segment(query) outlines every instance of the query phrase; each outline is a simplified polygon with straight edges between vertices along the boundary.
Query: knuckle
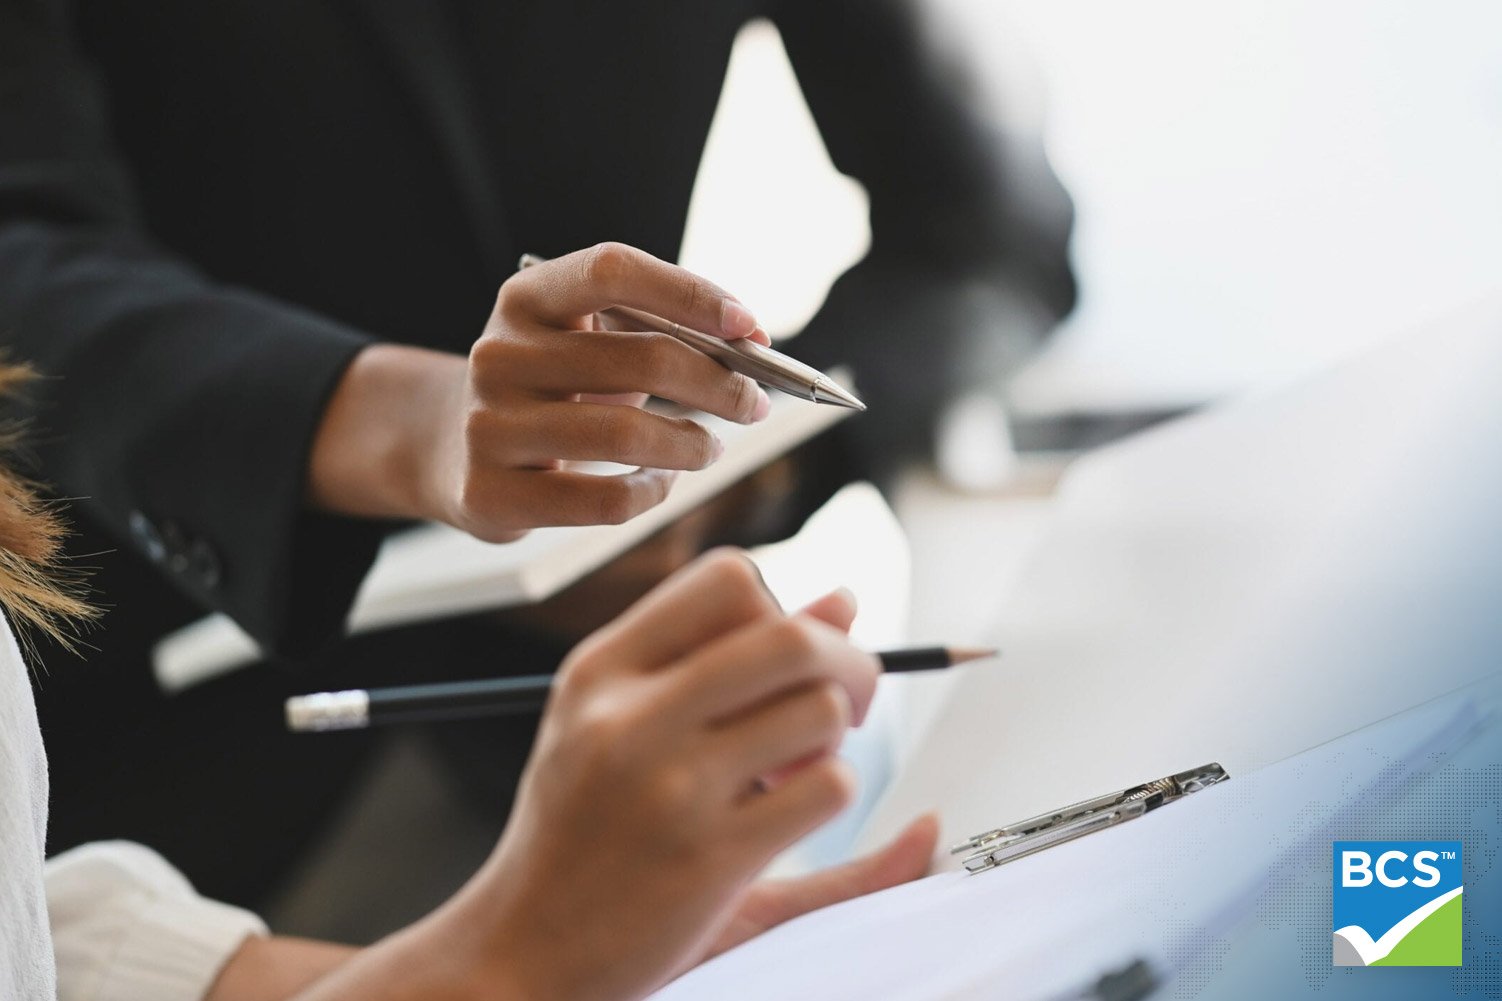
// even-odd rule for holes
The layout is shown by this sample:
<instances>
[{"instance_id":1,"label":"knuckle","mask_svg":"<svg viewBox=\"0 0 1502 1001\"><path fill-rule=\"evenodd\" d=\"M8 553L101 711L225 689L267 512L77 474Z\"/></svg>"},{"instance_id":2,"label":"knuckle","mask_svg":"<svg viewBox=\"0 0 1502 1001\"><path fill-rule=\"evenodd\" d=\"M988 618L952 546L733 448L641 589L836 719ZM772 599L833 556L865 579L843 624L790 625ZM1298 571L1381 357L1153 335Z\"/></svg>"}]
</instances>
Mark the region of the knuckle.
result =
<instances>
[{"instance_id":1,"label":"knuckle","mask_svg":"<svg viewBox=\"0 0 1502 1001\"><path fill-rule=\"evenodd\" d=\"M482 406L474 406L465 412L462 419L462 434L467 448L473 450L486 444L494 437L498 429L498 422L495 415L487 408Z\"/></svg>"},{"instance_id":2,"label":"knuckle","mask_svg":"<svg viewBox=\"0 0 1502 1001\"><path fill-rule=\"evenodd\" d=\"M600 413L596 430L601 445L609 458L626 463L634 463L644 454L645 436L641 427L633 418L634 412L627 412L625 408L612 408L622 410L619 414L607 411Z\"/></svg>"},{"instance_id":3,"label":"knuckle","mask_svg":"<svg viewBox=\"0 0 1502 1001\"><path fill-rule=\"evenodd\" d=\"M509 351L509 346L506 340L499 336L485 335L476 340L471 347L468 358L471 369L486 370L504 365Z\"/></svg>"},{"instance_id":4,"label":"knuckle","mask_svg":"<svg viewBox=\"0 0 1502 1001\"><path fill-rule=\"evenodd\" d=\"M629 734L624 733L618 720L607 712L601 711L589 696L585 695L575 713L571 729L570 741L578 748L585 766L595 775L620 777L623 781L633 772L628 751L630 747Z\"/></svg>"},{"instance_id":5,"label":"knuckle","mask_svg":"<svg viewBox=\"0 0 1502 1001\"><path fill-rule=\"evenodd\" d=\"M733 593L758 594L764 593L761 575L744 551L733 547L718 547L708 552L703 558L705 571L713 586Z\"/></svg>"},{"instance_id":6,"label":"knuckle","mask_svg":"<svg viewBox=\"0 0 1502 1001\"><path fill-rule=\"evenodd\" d=\"M702 469L711 464L715 457L715 439L711 433L696 422L685 420L686 426L682 429L688 454L689 468Z\"/></svg>"},{"instance_id":7,"label":"knuckle","mask_svg":"<svg viewBox=\"0 0 1502 1001\"><path fill-rule=\"evenodd\" d=\"M709 551L701 559L705 593L730 609L739 612L748 620L777 613L781 610L765 585L760 572L744 551L733 547L719 547Z\"/></svg>"},{"instance_id":8,"label":"knuckle","mask_svg":"<svg viewBox=\"0 0 1502 1001\"><path fill-rule=\"evenodd\" d=\"M526 535L532 526L518 522L496 499L493 491L472 482L465 482L457 488L454 504L458 516L456 520L458 527L481 542L490 543L507 543L516 541Z\"/></svg>"},{"instance_id":9,"label":"knuckle","mask_svg":"<svg viewBox=\"0 0 1502 1001\"><path fill-rule=\"evenodd\" d=\"M526 382L530 373L545 368L551 350L557 352L556 346L550 347L514 330L489 332L471 345L467 361L471 386L482 395L489 396L505 392L509 388Z\"/></svg>"},{"instance_id":10,"label":"knuckle","mask_svg":"<svg viewBox=\"0 0 1502 1001\"><path fill-rule=\"evenodd\" d=\"M599 672L599 662L598 651L592 645L592 637L578 645L560 667L552 687L552 695L561 705L578 706L583 705L596 682Z\"/></svg>"},{"instance_id":11,"label":"knuckle","mask_svg":"<svg viewBox=\"0 0 1502 1001\"><path fill-rule=\"evenodd\" d=\"M702 785L696 768L689 764L678 762L659 766L654 769L646 791L649 808L661 815L679 817L698 800Z\"/></svg>"},{"instance_id":12,"label":"knuckle","mask_svg":"<svg viewBox=\"0 0 1502 1001\"><path fill-rule=\"evenodd\" d=\"M494 315L507 315L513 307L516 299L516 285L513 276L502 283L497 289L494 306Z\"/></svg>"},{"instance_id":13,"label":"knuckle","mask_svg":"<svg viewBox=\"0 0 1502 1001\"><path fill-rule=\"evenodd\" d=\"M626 655L620 646L620 630L618 624L613 623L597 630L579 641L565 658L560 666L553 688L568 695L581 705L586 697L598 693L603 700L606 685L612 685L611 679L619 677L626 664ZM611 704L616 706L609 716L623 726L632 723L625 716L627 705L615 698ZM604 701L595 706L594 711L605 717Z\"/></svg>"},{"instance_id":14,"label":"knuckle","mask_svg":"<svg viewBox=\"0 0 1502 1001\"><path fill-rule=\"evenodd\" d=\"M669 419L659 426L664 444L670 449L675 463L685 469L701 469L709 465L714 456L714 439L710 432L697 422L687 418Z\"/></svg>"},{"instance_id":15,"label":"knuckle","mask_svg":"<svg viewBox=\"0 0 1502 1001\"><path fill-rule=\"evenodd\" d=\"M786 618L777 623L773 628L772 645L782 659L799 662L811 661L818 652L818 640L812 624L799 618Z\"/></svg>"},{"instance_id":16,"label":"knuckle","mask_svg":"<svg viewBox=\"0 0 1502 1001\"><path fill-rule=\"evenodd\" d=\"M535 280L524 272L519 272L503 282L497 290L491 319L501 325L526 322L534 312L536 304L533 284Z\"/></svg>"},{"instance_id":17,"label":"knuckle","mask_svg":"<svg viewBox=\"0 0 1502 1001\"><path fill-rule=\"evenodd\" d=\"M636 512L636 500L633 491L621 481L613 481L600 484L596 499L598 523L608 525L621 524L631 519Z\"/></svg>"},{"instance_id":18,"label":"knuckle","mask_svg":"<svg viewBox=\"0 0 1502 1001\"><path fill-rule=\"evenodd\" d=\"M856 799L857 783L854 773L846 763L838 758L832 756L809 766L816 801L831 812L837 812L849 806Z\"/></svg>"},{"instance_id":19,"label":"knuckle","mask_svg":"<svg viewBox=\"0 0 1502 1001\"><path fill-rule=\"evenodd\" d=\"M466 476L457 488L457 505L470 522L469 529L473 534L496 528L489 516L494 500L492 491L475 476Z\"/></svg>"},{"instance_id":20,"label":"knuckle","mask_svg":"<svg viewBox=\"0 0 1502 1001\"><path fill-rule=\"evenodd\" d=\"M698 315L698 311L708 306L708 301L713 297L702 281L691 275L685 274L680 290L680 306L686 316L692 317Z\"/></svg>"},{"instance_id":21,"label":"knuckle","mask_svg":"<svg viewBox=\"0 0 1502 1001\"><path fill-rule=\"evenodd\" d=\"M680 361L683 356L682 346L673 338L665 334L653 332L647 335L642 342L640 349L645 369L661 381L673 377L680 367Z\"/></svg>"},{"instance_id":22,"label":"knuckle","mask_svg":"<svg viewBox=\"0 0 1502 1001\"><path fill-rule=\"evenodd\" d=\"M588 660L571 655L559 668L553 682L549 695L551 701L557 706L572 707L579 705L588 696L590 673Z\"/></svg>"},{"instance_id":23,"label":"knuckle","mask_svg":"<svg viewBox=\"0 0 1502 1001\"><path fill-rule=\"evenodd\" d=\"M628 275L633 259L632 249L618 242L603 242L592 246L585 256L585 272L587 281L593 284L607 289L618 288Z\"/></svg>"},{"instance_id":24,"label":"knuckle","mask_svg":"<svg viewBox=\"0 0 1502 1001\"><path fill-rule=\"evenodd\" d=\"M812 713L817 729L824 733L842 734L848 728L851 717L851 708L848 696L843 690L833 683L825 683L816 687L810 697Z\"/></svg>"},{"instance_id":25,"label":"knuckle","mask_svg":"<svg viewBox=\"0 0 1502 1001\"><path fill-rule=\"evenodd\" d=\"M756 383L748 377L740 374L733 374L729 386L729 397L731 401L732 413L735 419L742 422L748 422L752 419L759 399L759 395Z\"/></svg>"},{"instance_id":26,"label":"knuckle","mask_svg":"<svg viewBox=\"0 0 1502 1001\"><path fill-rule=\"evenodd\" d=\"M482 542L493 543L513 542L525 535L532 526L518 519L502 500L499 492L487 477L467 473L453 489L453 506L457 514L457 524L466 532Z\"/></svg>"},{"instance_id":27,"label":"knuckle","mask_svg":"<svg viewBox=\"0 0 1502 1001\"><path fill-rule=\"evenodd\" d=\"M608 664L613 659L609 652L609 630L597 630L578 642L566 657L561 667L558 681L562 683L569 680L569 675L576 674L588 676L600 665Z\"/></svg>"}]
</instances>

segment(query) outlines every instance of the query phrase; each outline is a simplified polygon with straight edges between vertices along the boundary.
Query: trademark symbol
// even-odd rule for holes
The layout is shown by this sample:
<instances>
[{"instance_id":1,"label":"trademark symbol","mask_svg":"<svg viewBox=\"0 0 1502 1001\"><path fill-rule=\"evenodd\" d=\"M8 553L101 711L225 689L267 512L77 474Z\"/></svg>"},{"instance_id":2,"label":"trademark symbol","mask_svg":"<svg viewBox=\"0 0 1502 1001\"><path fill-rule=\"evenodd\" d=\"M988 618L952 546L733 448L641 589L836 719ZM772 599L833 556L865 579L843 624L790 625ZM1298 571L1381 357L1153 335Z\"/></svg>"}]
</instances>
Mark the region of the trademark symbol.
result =
<instances>
[{"instance_id":1,"label":"trademark symbol","mask_svg":"<svg viewBox=\"0 0 1502 1001\"><path fill-rule=\"evenodd\" d=\"M1442 859L1447 860L1454 860L1456 857L1456 853L1452 851L1442 851L1440 854Z\"/></svg>"}]
</instances>

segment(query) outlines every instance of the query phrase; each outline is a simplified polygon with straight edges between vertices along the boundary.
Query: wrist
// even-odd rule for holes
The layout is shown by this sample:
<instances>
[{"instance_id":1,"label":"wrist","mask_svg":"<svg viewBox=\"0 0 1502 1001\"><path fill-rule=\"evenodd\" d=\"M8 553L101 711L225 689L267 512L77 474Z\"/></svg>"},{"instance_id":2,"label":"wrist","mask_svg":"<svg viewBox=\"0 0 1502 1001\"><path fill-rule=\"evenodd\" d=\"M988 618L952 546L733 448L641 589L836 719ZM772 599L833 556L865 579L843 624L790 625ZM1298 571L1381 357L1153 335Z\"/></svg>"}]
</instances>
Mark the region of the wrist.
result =
<instances>
[{"instance_id":1,"label":"wrist","mask_svg":"<svg viewBox=\"0 0 1502 1001\"><path fill-rule=\"evenodd\" d=\"M546 977L541 956L527 954L518 937L509 933L506 921L498 921L495 909L483 902L467 898L473 888L467 887L404 933L415 957L422 957L428 962L439 956L436 983L428 984L433 996L458 1001L513 1001L520 998L562 998L557 991L559 977Z\"/></svg>"},{"instance_id":2,"label":"wrist","mask_svg":"<svg viewBox=\"0 0 1502 1001\"><path fill-rule=\"evenodd\" d=\"M452 436L467 373L464 357L401 345L378 343L365 348L352 360L331 397L314 438L308 477L308 500L313 506L336 513L375 518L441 518L438 499L445 438Z\"/></svg>"},{"instance_id":3,"label":"wrist","mask_svg":"<svg viewBox=\"0 0 1502 1001\"><path fill-rule=\"evenodd\" d=\"M487 940L472 927L456 921L442 909L351 955L295 995L301 1001L513 1001L520 999L539 999L548 995L524 989L524 981L503 963L503 957L485 948ZM223 994L224 1001L233 1001L290 996L294 991L280 989L295 982L280 973L253 981L244 993ZM212 994L210 1001L222 995Z\"/></svg>"}]
</instances>

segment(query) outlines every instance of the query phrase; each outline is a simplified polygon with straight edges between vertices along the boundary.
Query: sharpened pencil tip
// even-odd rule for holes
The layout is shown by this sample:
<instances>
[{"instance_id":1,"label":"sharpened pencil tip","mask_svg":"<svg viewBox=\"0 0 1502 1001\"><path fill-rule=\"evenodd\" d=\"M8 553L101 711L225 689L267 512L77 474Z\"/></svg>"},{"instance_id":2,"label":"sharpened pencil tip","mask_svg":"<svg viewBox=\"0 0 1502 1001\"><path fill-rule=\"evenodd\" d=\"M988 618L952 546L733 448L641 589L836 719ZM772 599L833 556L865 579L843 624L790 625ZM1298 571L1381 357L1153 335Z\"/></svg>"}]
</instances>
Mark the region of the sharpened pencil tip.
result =
<instances>
[{"instance_id":1,"label":"sharpened pencil tip","mask_svg":"<svg viewBox=\"0 0 1502 1001\"><path fill-rule=\"evenodd\" d=\"M948 648L951 665L956 665L973 661L995 658L1000 656L1000 650L993 648Z\"/></svg>"}]
</instances>

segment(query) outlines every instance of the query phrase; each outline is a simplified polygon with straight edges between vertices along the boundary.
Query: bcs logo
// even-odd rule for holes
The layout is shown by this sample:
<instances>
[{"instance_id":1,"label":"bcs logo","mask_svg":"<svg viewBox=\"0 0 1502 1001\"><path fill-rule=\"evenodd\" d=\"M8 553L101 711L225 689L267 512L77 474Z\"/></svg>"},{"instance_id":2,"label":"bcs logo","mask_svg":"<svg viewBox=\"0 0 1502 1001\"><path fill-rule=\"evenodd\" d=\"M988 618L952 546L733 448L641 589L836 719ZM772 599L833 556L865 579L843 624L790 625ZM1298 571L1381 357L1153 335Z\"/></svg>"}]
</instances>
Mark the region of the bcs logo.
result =
<instances>
[{"instance_id":1,"label":"bcs logo","mask_svg":"<svg viewBox=\"0 0 1502 1001\"><path fill-rule=\"evenodd\" d=\"M1462 847L1460 842L1337 841L1333 843L1334 869L1333 902L1333 964L1339 966L1459 966L1462 959Z\"/></svg>"}]
</instances>

